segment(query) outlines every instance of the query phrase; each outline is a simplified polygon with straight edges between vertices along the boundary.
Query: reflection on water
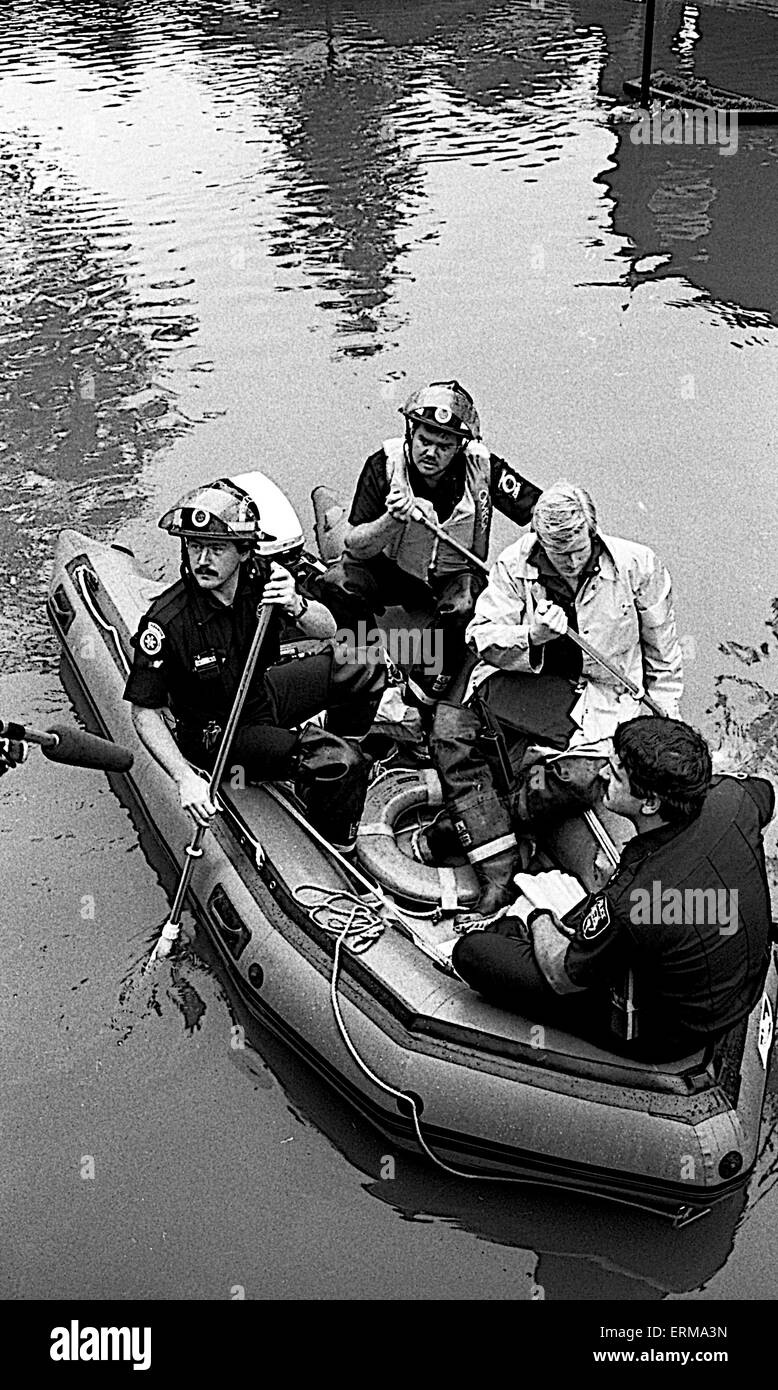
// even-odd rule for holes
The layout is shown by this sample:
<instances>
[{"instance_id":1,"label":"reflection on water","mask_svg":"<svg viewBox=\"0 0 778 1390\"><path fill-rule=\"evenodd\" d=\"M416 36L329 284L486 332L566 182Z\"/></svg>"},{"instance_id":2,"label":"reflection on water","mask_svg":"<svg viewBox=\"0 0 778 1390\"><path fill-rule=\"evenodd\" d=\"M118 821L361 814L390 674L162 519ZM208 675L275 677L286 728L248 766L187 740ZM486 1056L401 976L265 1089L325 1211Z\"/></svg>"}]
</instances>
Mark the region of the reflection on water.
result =
<instances>
[{"instance_id":1,"label":"reflection on water","mask_svg":"<svg viewBox=\"0 0 778 1390\"><path fill-rule=\"evenodd\" d=\"M572 35L573 19L567 5L534 10L495 5L478 15L459 5L443 21L436 9L427 11L423 42L413 31L394 47L378 41L398 7L384 4L304 10L304 18L324 20L324 30L292 33L288 50L275 28L257 28L256 17L234 8L195 6L190 21L220 43L205 46L197 74L206 85L220 88L222 109L251 98L245 78L254 69L262 94L262 118L281 143L271 154L270 173L283 195L277 215L256 226L268 236L271 253L283 269L301 269L328 293L315 302L334 314L344 356L369 356L384 350L402 321L390 304L398 278L409 274L402 261L410 238L415 243L436 236L434 226L414 235L408 230L421 213L425 166L447 160L516 163L530 169L553 162L561 140L569 137L569 121L550 101L563 87L568 103L575 99L575 72L589 58L586 35Z\"/></svg>"},{"instance_id":2,"label":"reflection on water","mask_svg":"<svg viewBox=\"0 0 778 1390\"><path fill-rule=\"evenodd\" d=\"M114 260L128 231L114 220L109 233L105 224L112 210L102 208L94 228L89 212L80 205L79 193L30 136L20 132L0 140L0 196L3 208L3 239L0 248L0 301L3 305L0 338L0 541L3 612L0 622L0 651L5 671L26 667L51 648L50 637L32 615L42 609L46 570L56 529L75 517L94 530L112 528L138 508L137 474L146 454L172 438L166 396L152 384L153 348L135 324L127 279Z\"/></svg>"},{"instance_id":3,"label":"reflection on water","mask_svg":"<svg viewBox=\"0 0 778 1390\"><path fill-rule=\"evenodd\" d=\"M620 121L614 169L601 176L615 198L614 228L636 246L636 257L667 252L659 276L684 276L701 289L712 314L729 324L758 328L778 320L778 295L774 270L776 253L774 211L778 203L778 141L773 128L740 126L734 151L723 156L717 146L636 145L630 139L630 126ZM769 13L738 13L736 22L726 6L681 4L660 6L655 33L654 68L704 79L715 86L778 103L778 5L768 6ZM734 169L721 167L734 161Z\"/></svg>"},{"instance_id":4,"label":"reflection on water","mask_svg":"<svg viewBox=\"0 0 778 1390\"><path fill-rule=\"evenodd\" d=\"M614 228L634 243L636 261L648 254L663 254L666 258L654 278L683 276L704 293L702 301L713 317L731 325L759 330L778 323L778 284L774 272L776 254L774 208L778 205L778 143L773 132L740 127L738 153L730 158L737 163L736 179L723 168L731 159L721 157L716 146L657 146L632 144L628 125L618 124L619 145L614 157L615 167L600 176L614 198Z\"/></svg>"},{"instance_id":5,"label":"reflection on water","mask_svg":"<svg viewBox=\"0 0 778 1390\"><path fill-rule=\"evenodd\" d=\"M280 1083L292 1111L317 1127L355 1168L369 1177L364 1190L410 1222L436 1220L498 1247L535 1251L537 1258L532 1283L512 1295L518 1298L652 1300L699 1290L726 1264L739 1224L754 1205L767 1199L778 1178L776 1097L769 1095L756 1169L747 1189L716 1208L692 1226L680 1230L637 1211L523 1185L512 1187L440 1176L427 1161L398 1153L391 1178L386 1178L386 1140L374 1135L366 1124L355 1124L350 1108L293 1057L287 1047L246 1015L241 1003L233 998L235 1017L243 1022L252 1045ZM446 1272L441 1269L439 1297L447 1297Z\"/></svg>"}]
</instances>

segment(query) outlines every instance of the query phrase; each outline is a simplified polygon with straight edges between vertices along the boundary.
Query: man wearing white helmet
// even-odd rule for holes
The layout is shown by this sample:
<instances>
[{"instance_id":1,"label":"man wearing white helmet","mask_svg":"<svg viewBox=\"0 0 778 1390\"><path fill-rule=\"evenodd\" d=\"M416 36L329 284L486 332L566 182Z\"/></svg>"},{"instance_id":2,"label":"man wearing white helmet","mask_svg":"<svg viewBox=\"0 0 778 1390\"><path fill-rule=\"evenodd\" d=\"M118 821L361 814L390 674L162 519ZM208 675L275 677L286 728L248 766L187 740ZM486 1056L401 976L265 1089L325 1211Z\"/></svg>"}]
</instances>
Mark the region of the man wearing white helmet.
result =
<instances>
[{"instance_id":1,"label":"man wearing white helmet","mask_svg":"<svg viewBox=\"0 0 778 1390\"><path fill-rule=\"evenodd\" d=\"M438 636L432 654L425 643L410 675L408 690L413 701L431 714L436 700L445 694L465 657L464 633L484 580L481 572L412 516L418 510L483 561L487 556L493 504L521 526L528 522L539 491L511 466L480 443L480 422L471 395L455 380L434 383L413 393L401 409L406 422L405 436L388 439L364 464L352 503L343 556L318 583L317 590L342 628L355 632L360 622L373 628L376 615L390 605L434 610L429 624Z\"/></svg>"},{"instance_id":2,"label":"man wearing white helmet","mask_svg":"<svg viewBox=\"0 0 778 1390\"><path fill-rule=\"evenodd\" d=\"M301 592L292 573L271 557L289 551L288 538L268 535L253 497L227 478L186 495L160 519L159 525L182 541L181 578L156 599L142 620L134 640L135 657L125 691L139 738L178 785L181 804L198 825L206 826L216 810L208 795L208 783L195 768L212 768L251 644L260 606L272 606L276 619L268 629L227 766L243 766L248 781L294 777L312 822L342 850L352 849L367 783L368 761L347 737L361 738L371 725L386 680L382 667L352 660L332 647L278 666L283 623L292 623L304 637L329 638L335 634L335 621L324 605ZM327 709L326 727L307 726L300 735L293 726ZM175 721L175 738L163 713L169 707Z\"/></svg>"},{"instance_id":3,"label":"man wearing white helmet","mask_svg":"<svg viewBox=\"0 0 778 1390\"><path fill-rule=\"evenodd\" d=\"M483 885L480 911L489 914L513 898L512 876L520 866L515 824L594 802L601 788L598 776L617 725L642 713L641 702L566 636L568 628L578 633L667 714L677 718L683 689L682 658L676 631L670 575L650 547L600 533L593 501L587 491L563 480L542 493L535 506L531 531L499 555L466 633L480 659L463 705L439 704L430 745L459 838ZM531 745L558 753L524 771L520 782L516 775ZM425 857L441 852L432 835L419 846ZM493 722L491 757L484 739L484 717ZM495 728L503 734L503 758L497 765Z\"/></svg>"}]
</instances>

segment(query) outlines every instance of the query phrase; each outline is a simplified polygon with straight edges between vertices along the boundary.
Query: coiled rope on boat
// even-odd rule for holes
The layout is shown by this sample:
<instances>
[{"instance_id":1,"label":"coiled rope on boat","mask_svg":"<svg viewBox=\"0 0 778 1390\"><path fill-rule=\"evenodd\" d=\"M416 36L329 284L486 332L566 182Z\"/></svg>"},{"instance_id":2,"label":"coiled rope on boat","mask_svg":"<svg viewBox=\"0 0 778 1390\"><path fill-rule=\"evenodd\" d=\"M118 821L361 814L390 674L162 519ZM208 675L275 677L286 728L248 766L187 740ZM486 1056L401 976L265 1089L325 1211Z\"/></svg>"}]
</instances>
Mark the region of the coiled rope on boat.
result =
<instances>
[{"instance_id":1,"label":"coiled rope on boat","mask_svg":"<svg viewBox=\"0 0 778 1390\"><path fill-rule=\"evenodd\" d=\"M515 1183L525 1183L533 1180L516 1175L487 1174L468 1172L454 1167L443 1160L430 1148L421 1131L418 1100L412 1093L400 1090L378 1076L359 1054L348 1032L341 1011L337 991L343 946L355 953L364 952L382 935L386 924L373 909L355 895L343 890L328 890L313 884L303 884L298 887L294 895L313 923L336 938L330 987L330 1000L338 1029L349 1053L364 1075L381 1090L409 1106L416 1138L421 1149L436 1166L451 1175L470 1180ZM303 895L318 894L318 902L305 902Z\"/></svg>"}]
</instances>

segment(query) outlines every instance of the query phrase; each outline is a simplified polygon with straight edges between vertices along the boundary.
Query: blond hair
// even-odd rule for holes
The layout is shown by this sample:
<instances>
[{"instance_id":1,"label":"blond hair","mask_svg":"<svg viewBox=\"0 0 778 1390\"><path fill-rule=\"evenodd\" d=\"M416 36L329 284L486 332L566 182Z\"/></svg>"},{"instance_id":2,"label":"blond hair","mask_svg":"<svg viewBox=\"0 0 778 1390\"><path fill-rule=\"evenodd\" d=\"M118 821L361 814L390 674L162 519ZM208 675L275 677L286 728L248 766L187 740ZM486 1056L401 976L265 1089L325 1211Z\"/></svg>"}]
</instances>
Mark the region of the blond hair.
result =
<instances>
[{"instance_id":1,"label":"blond hair","mask_svg":"<svg viewBox=\"0 0 778 1390\"><path fill-rule=\"evenodd\" d=\"M557 482L543 492L536 503L532 521L533 527L541 543L548 542L558 549L574 548L580 542L582 530L593 536L597 528L597 517L595 505L588 491L563 479Z\"/></svg>"}]
</instances>

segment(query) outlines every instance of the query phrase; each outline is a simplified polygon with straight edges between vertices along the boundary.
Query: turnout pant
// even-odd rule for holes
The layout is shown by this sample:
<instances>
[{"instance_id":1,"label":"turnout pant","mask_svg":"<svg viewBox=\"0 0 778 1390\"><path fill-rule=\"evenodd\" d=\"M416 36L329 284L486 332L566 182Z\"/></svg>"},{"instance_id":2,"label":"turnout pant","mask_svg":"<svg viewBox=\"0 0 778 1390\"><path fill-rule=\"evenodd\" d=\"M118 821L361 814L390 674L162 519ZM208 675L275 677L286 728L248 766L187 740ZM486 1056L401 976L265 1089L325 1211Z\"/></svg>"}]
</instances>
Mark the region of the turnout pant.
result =
<instances>
[{"instance_id":1,"label":"turnout pant","mask_svg":"<svg viewBox=\"0 0 778 1390\"><path fill-rule=\"evenodd\" d=\"M515 832L523 827L532 831L540 824L569 815L574 808L592 805L599 795L598 774L604 760L574 755L546 764L538 760L526 765L526 754L535 737L503 725L503 757L498 756L497 739L486 729L478 712L468 706L441 702L437 708L429 745L457 836L482 885L479 909L484 914L496 911L514 898L513 877L522 867L522 843Z\"/></svg>"},{"instance_id":2,"label":"turnout pant","mask_svg":"<svg viewBox=\"0 0 778 1390\"><path fill-rule=\"evenodd\" d=\"M487 581L467 570L431 577L428 583L408 574L384 554L359 562L346 556L333 564L316 582L317 595L333 614L339 627L350 634L361 645L364 639L358 625L364 623L365 633L377 628L377 617L389 606L395 605L411 610L425 610L429 615L407 645L408 651L389 648L389 654L399 665L408 666L408 691L412 702L429 710L450 688L465 659L465 630L473 614L476 598Z\"/></svg>"},{"instance_id":3,"label":"turnout pant","mask_svg":"<svg viewBox=\"0 0 778 1390\"><path fill-rule=\"evenodd\" d=\"M521 848L514 829L509 786L505 785L497 751L477 713L467 706L441 702L436 710L430 742L430 751L440 778L443 792L459 842L475 870L482 888L479 910L488 914L512 901L513 876L521 866ZM528 746L528 739L513 733L506 741L506 750L514 776Z\"/></svg>"},{"instance_id":4,"label":"turnout pant","mask_svg":"<svg viewBox=\"0 0 778 1390\"><path fill-rule=\"evenodd\" d=\"M267 669L263 679L263 697L252 699L238 727L225 772L227 779L241 767L248 782L292 778L312 824L340 850L352 848L367 788L370 763L357 744L371 726L387 680L384 663L360 660L361 653L338 644ZM210 769L215 761L221 730L210 725L208 731L187 729L176 736L183 751L195 764ZM292 727L326 709L325 728L307 724L301 731Z\"/></svg>"}]
</instances>

